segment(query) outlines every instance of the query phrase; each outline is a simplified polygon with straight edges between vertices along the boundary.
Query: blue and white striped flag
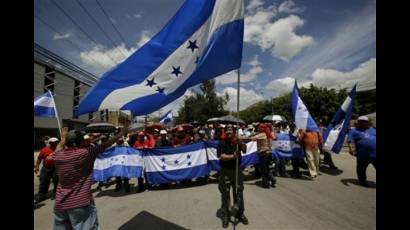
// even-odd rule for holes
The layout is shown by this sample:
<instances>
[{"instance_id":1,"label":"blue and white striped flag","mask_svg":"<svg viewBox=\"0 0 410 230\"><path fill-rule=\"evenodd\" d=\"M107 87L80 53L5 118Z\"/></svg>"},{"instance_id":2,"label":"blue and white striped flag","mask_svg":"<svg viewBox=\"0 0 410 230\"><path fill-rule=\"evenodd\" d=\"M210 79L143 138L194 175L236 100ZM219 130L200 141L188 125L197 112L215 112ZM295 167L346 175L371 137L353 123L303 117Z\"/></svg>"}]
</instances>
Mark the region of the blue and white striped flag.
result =
<instances>
[{"instance_id":1,"label":"blue and white striped flag","mask_svg":"<svg viewBox=\"0 0 410 230\"><path fill-rule=\"evenodd\" d=\"M111 177L117 177L115 176L130 178L135 178L142 177L143 165L143 161L141 152L131 147L121 146L116 146L106 150L105 152L99 155L94 163L93 177L93 181L105 181Z\"/></svg>"},{"instance_id":2,"label":"blue and white striped flag","mask_svg":"<svg viewBox=\"0 0 410 230\"><path fill-rule=\"evenodd\" d=\"M304 156L302 147L298 144L296 142L296 137L290 134L283 132L276 134L277 138L277 139L272 142L272 155L275 159L276 157L280 158L303 158Z\"/></svg>"},{"instance_id":3,"label":"blue and white striped flag","mask_svg":"<svg viewBox=\"0 0 410 230\"><path fill-rule=\"evenodd\" d=\"M57 117L55 102L51 92L47 90L47 92L39 96L34 99L34 116L43 117Z\"/></svg>"},{"instance_id":4,"label":"blue and white striped flag","mask_svg":"<svg viewBox=\"0 0 410 230\"><path fill-rule=\"evenodd\" d=\"M243 0L187 0L164 28L149 41L124 61L103 75L99 81L93 86L81 101L75 113L79 115L105 109L131 110L135 116L149 114L168 104L183 95L188 88L223 74L232 70L240 68L242 56L244 24L244 13Z\"/></svg>"},{"instance_id":5,"label":"blue and white striped flag","mask_svg":"<svg viewBox=\"0 0 410 230\"><path fill-rule=\"evenodd\" d=\"M166 124L172 121L173 117L172 110L171 110L165 114L160 120L160 123L165 124Z\"/></svg>"},{"instance_id":6,"label":"blue and white striped flag","mask_svg":"<svg viewBox=\"0 0 410 230\"><path fill-rule=\"evenodd\" d=\"M182 181L205 176L209 174L209 168L207 164L207 158L205 146L205 142L200 142L175 148L168 148L164 149L160 148L156 149L144 149L144 161L147 182L154 184L169 183L178 181Z\"/></svg>"},{"instance_id":7,"label":"blue and white striped flag","mask_svg":"<svg viewBox=\"0 0 410 230\"><path fill-rule=\"evenodd\" d=\"M246 167L252 165L253 165L259 162L259 155L257 149L257 145L256 141L251 141L247 143L246 142L247 149L246 153L242 153L241 167ZM207 153L208 155L209 163L211 170L219 171L221 169L218 157L217 156L217 149L219 142L220 141L208 141L206 142L207 148Z\"/></svg>"},{"instance_id":8,"label":"blue and white striped flag","mask_svg":"<svg viewBox=\"0 0 410 230\"><path fill-rule=\"evenodd\" d=\"M324 143L323 149L329 152L334 153L339 153L341 150L350 124L350 120L352 115L354 101L356 94L356 85L355 85L341 106L336 113L323 135Z\"/></svg>"},{"instance_id":9,"label":"blue and white striped flag","mask_svg":"<svg viewBox=\"0 0 410 230\"><path fill-rule=\"evenodd\" d=\"M311 131L319 131L319 129L317 125L310 114L307 108L301 99L299 95L299 91L298 89L296 79L295 82L292 94L291 103L292 111L296 127L300 129Z\"/></svg>"}]
</instances>

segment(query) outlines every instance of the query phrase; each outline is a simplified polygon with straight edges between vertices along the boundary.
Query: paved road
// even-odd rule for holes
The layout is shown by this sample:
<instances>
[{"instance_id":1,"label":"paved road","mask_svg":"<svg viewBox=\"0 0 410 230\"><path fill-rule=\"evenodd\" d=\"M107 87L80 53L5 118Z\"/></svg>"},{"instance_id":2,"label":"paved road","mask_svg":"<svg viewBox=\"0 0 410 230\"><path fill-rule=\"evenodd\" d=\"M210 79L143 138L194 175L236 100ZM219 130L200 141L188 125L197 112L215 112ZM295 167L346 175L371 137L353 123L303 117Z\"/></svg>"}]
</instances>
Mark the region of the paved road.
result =
<instances>
[{"instance_id":1,"label":"paved road","mask_svg":"<svg viewBox=\"0 0 410 230\"><path fill-rule=\"evenodd\" d=\"M289 178L278 178L277 188L265 189L255 185L256 180L252 179L245 182L245 212L250 222L248 226L238 224L236 229L322 229L326 230L341 229L376 229L376 187L368 188L358 186L356 181L355 166L355 158L344 152L333 157L336 165L343 171L333 172L322 168L322 174L314 181ZM114 185L94 193L101 229L137 229L136 225L142 227L139 229L153 229L148 226L162 226L162 229L171 229L177 226L188 229L222 229L220 219L216 218L216 211L220 206L220 198L216 182L205 185L194 185L165 190L147 191L139 194L133 193L126 195L121 192L113 193ZM35 222L35 229L52 229L52 210L54 202L46 199L34 212ZM367 171L368 181L376 182L376 173L373 167L369 166ZM36 185L37 190L38 180L35 176ZM136 184L136 180L131 180L132 184ZM231 223L229 229L233 228Z\"/></svg>"}]
</instances>

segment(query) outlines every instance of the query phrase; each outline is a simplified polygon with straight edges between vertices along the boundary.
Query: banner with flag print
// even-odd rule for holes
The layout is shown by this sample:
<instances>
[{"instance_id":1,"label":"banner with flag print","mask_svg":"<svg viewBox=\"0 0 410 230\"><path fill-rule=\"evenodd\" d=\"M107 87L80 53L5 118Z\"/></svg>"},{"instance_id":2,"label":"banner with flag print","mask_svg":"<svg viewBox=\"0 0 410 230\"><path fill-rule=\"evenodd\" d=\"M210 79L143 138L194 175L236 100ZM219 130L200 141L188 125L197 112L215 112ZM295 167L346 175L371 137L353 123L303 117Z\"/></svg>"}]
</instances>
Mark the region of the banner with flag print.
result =
<instances>
[{"instance_id":1,"label":"banner with flag print","mask_svg":"<svg viewBox=\"0 0 410 230\"><path fill-rule=\"evenodd\" d=\"M301 99L299 95L299 91L296 80L295 81L294 87L292 93L291 104L292 112L296 127L300 129L311 131L319 131L319 129L315 121L314 121L307 108Z\"/></svg>"},{"instance_id":2,"label":"banner with flag print","mask_svg":"<svg viewBox=\"0 0 410 230\"><path fill-rule=\"evenodd\" d=\"M275 158L303 158L304 156L303 150L301 146L297 143L296 142L296 137L285 132L283 132L276 134L277 138L277 139L272 142L272 156Z\"/></svg>"},{"instance_id":3,"label":"banner with flag print","mask_svg":"<svg viewBox=\"0 0 410 230\"><path fill-rule=\"evenodd\" d=\"M352 117L353 106L356 94L356 84L352 89L348 96L343 103L336 113L329 125L325 131L323 136L324 144L323 149L331 153L340 153L343 146L344 141L347 134L350 123L351 115Z\"/></svg>"},{"instance_id":4,"label":"banner with flag print","mask_svg":"<svg viewBox=\"0 0 410 230\"><path fill-rule=\"evenodd\" d=\"M108 149L97 157L94 163L93 177L93 181L105 181L111 177L117 177L135 178L142 177L143 166L143 162L142 153L134 148L130 147L122 146L116 146Z\"/></svg>"},{"instance_id":5,"label":"banner with flag print","mask_svg":"<svg viewBox=\"0 0 410 230\"><path fill-rule=\"evenodd\" d=\"M50 118L57 117L57 115L56 108L54 99L51 92L47 90L47 92L35 98L34 99L34 116L43 117L52 117Z\"/></svg>"},{"instance_id":6,"label":"banner with flag print","mask_svg":"<svg viewBox=\"0 0 410 230\"><path fill-rule=\"evenodd\" d=\"M143 46L124 61L103 75L100 79L87 93L81 101L75 112L76 116L105 109L126 110L132 111L134 116L150 114L182 96L188 88L233 70L240 68L242 56L244 25L244 11L243 0L186 0L185 2L164 28Z\"/></svg>"},{"instance_id":7,"label":"banner with flag print","mask_svg":"<svg viewBox=\"0 0 410 230\"><path fill-rule=\"evenodd\" d=\"M242 156L241 167L245 167L253 165L258 163L259 161L259 155L257 149L257 145L256 141L251 141L246 144L247 148L247 149L246 153L242 153ZM209 165L211 170L218 171L221 169L217 155L217 149L219 141L208 141L206 142L207 146L207 152L209 161Z\"/></svg>"},{"instance_id":8,"label":"banner with flag print","mask_svg":"<svg viewBox=\"0 0 410 230\"><path fill-rule=\"evenodd\" d=\"M172 121L173 117L172 110L170 110L170 111L166 113L162 118L161 116L160 123L164 124L167 124Z\"/></svg>"},{"instance_id":9,"label":"banner with flag print","mask_svg":"<svg viewBox=\"0 0 410 230\"><path fill-rule=\"evenodd\" d=\"M148 149L144 150L144 161L147 183L155 184L168 183L187 180L205 176L209 174L209 168L207 164L207 157L205 145L205 142L199 140L199 142L192 144L175 148L164 148Z\"/></svg>"}]
</instances>

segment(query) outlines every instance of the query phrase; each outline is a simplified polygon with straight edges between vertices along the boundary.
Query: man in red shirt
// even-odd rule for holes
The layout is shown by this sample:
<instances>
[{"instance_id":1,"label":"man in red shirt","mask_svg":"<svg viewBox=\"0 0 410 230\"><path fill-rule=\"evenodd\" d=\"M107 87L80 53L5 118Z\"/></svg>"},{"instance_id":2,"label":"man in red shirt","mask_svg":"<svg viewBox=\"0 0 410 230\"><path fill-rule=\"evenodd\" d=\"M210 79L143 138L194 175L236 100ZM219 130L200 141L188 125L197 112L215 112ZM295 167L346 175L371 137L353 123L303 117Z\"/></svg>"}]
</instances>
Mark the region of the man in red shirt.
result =
<instances>
[{"instance_id":1,"label":"man in red shirt","mask_svg":"<svg viewBox=\"0 0 410 230\"><path fill-rule=\"evenodd\" d=\"M177 130L177 134L172 141L173 148L174 147L178 147L184 145L186 145L190 143L190 139L188 135L186 135L182 126L179 126Z\"/></svg>"},{"instance_id":2,"label":"man in red shirt","mask_svg":"<svg viewBox=\"0 0 410 230\"><path fill-rule=\"evenodd\" d=\"M154 147L151 147L152 142L150 142L150 139L146 136L144 132L143 133L142 131L138 133L138 138L135 142L133 146L134 148L139 149L152 148ZM138 180L138 184L137 193L143 192L145 190L145 186L143 177L139 177Z\"/></svg>"},{"instance_id":3,"label":"man in red shirt","mask_svg":"<svg viewBox=\"0 0 410 230\"><path fill-rule=\"evenodd\" d=\"M43 165L40 172L40 183L37 202L41 202L45 199L50 185L51 179L53 183L53 196L55 196L58 181L54 164L54 161L52 160L52 156L57 146L59 140L55 137L51 137L48 141L49 146L42 148L38 156L35 168L36 175L39 171L39 167L42 161Z\"/></svg>"},{"instance_id":4,"label":"man in red shirt","mask_svg":"<svg viewBox=\"0 0 410 230\"><path fill-rule=\"evenodd\" d=\"M59 180L57 188L54 211L54 229L98 229L98 221L96 209L91 191L93 166L96 158L99 154L103 153L106 148L109 147L128 132L129 122L126 122L123 129L116 135L101 144L94 147L89 146L88 148L81 147L83 140L83 136L81 132L73 130L67 133L67 127L63 128L61 140L53 157Z\"/></svg>"}]
</instances>

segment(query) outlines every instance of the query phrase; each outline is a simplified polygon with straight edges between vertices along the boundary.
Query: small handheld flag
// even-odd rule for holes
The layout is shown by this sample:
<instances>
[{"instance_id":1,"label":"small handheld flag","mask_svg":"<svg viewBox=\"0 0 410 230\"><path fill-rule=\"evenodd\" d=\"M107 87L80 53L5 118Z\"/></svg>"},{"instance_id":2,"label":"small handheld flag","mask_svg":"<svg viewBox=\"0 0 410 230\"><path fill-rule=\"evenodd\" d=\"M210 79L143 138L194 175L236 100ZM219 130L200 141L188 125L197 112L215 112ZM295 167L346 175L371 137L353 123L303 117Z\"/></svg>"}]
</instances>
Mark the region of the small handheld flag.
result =
<instances>
[{"instance_id":1,"label":"small handheld flag","mask_svg":"<svg viewBox=\"0 0 410 230\"><path fill-rule=\"evenodd\" d=\"M334 153L338 153L341 151L344 141L345 137L347 133L351 118L353 109L353 105L356 94L356 85L355 85L341 106L336 113L331 122L324 133L324 144L323 149L329 152Z\"/></svg>"},{"instance_id":2,"label":"small handheld flag","mask_svg":"<svg viewBox=\"0 0 410 230\"><path fill-rule=\"evenodd\" d=\"M307 108L301 99L299 95L299 91L298 89L296 80L295 79L294 89L293 87L291 102L292 111L296 127L299 129L302 129L312 131L319 131L319 129L317 125L310 114Z\"/></svg>"}]
</instances>

